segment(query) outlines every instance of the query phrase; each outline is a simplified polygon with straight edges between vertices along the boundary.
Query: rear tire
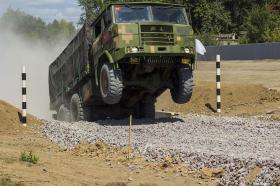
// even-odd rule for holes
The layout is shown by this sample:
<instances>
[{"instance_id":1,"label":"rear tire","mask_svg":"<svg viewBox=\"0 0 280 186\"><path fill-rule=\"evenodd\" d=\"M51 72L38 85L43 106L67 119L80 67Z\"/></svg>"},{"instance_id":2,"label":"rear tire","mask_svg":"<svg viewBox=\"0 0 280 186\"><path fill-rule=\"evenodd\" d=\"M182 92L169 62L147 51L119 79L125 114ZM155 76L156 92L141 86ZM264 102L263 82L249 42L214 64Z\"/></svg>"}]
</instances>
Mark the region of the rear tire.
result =
<instances>
[{"instance_id":1,"label":"rear tire","mask_svg":"<svg viewBox=\"0 0 280 186\"><path fill-rule=\"evenodd\" d=\"M139 119L142 118L151 119L155 119L155 99L150 97L151 98L147 98L137 104L134 109L134 117Z\"/></svg>"},{"instance_id":2,"label":"rear tire","mask_svg":"<svg viewBox=\"0 0 280 186\"><path fill-rule=\"evenodd\" d=\"M155 100L154 98L150 98L148 99L147 99L143 101L142 100L141 107L141 117L144 118L151 119L155 119Z\"/></svg>"},{"instance_id":3,"label":"rear tire","mask_svg":"<svg viewBox=\"0 0 280 186\"><path fill-rule=\"evenodd\" d=\"M120 102L122 95L123 89L123 85L121 71L120 69L115 70L112 65L108 64L109 63L104 63L100 71L100 83L99 81L100 90L103 101L107 104L116 104Z\"/></svg>"},{"instance_id":4,"label":"rear tire","mask_svg":"<svg viewBox=\"0 0 280 186\"><path fill-rule=\"evenodd\" d=\"M71 121L74 122L80 121L85 119L84 116L84 110L82 106L82 102L79 95L78 94L74 94L71 99L70 105Z\"/></svg>"},{"instance_id":5,"label":"rear tire","mask_svg":"<svg viewBox=\"0 0 280 186\"><path fill-rule=\"evenodd\" d=\"M70 122L71 121L70 110L63 104L62 104L59 109L57 115L57 120L62 121Z\"/></svg>"},{"instance_id":6,"label":"rear tire","mask_svg":"<svg viewBox=\"0 0 280 186\"><path fill-rule=\"evenodd\" d=\"M173 88L170 90L172 98L175 103L182 104L189 102L192 96L193 86L193 79L192 70L189 66L189 68L183 67L185 68L179 68L175 71L173 79Z\"/></svg>"}]
</instances>

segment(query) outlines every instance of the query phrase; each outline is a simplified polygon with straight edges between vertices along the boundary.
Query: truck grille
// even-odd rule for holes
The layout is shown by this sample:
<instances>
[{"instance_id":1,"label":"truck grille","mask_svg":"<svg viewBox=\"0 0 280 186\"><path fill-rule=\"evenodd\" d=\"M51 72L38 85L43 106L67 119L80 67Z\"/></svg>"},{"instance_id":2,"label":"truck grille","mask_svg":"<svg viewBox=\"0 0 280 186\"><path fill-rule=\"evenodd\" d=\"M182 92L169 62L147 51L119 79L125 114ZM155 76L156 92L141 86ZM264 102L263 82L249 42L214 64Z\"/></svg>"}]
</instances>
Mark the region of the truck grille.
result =
<instances>
[{"instance_id":1,"label":"truck grille","mask_svg":"<svg viewBox=\"0 0 280 186\"><path fill-rule=\"evenodd\" d=\"M141 25L141 37L142 45L174 45L174 39L173 28L172 26L164 25Z\"/></svg>"},{"instance_id":2,"label":"truck grille","mask_svg":"<svg viewBox=\"0 0 280 186\"><path fill-rule=\"evenodd\" d=\"M146 64L155 64L153 65L159 64L161 65L166 64L164 65L173 64L180 63L182 59L182 57L146 57L146 59L144 59Z\"/></svg>"}]
</instances>

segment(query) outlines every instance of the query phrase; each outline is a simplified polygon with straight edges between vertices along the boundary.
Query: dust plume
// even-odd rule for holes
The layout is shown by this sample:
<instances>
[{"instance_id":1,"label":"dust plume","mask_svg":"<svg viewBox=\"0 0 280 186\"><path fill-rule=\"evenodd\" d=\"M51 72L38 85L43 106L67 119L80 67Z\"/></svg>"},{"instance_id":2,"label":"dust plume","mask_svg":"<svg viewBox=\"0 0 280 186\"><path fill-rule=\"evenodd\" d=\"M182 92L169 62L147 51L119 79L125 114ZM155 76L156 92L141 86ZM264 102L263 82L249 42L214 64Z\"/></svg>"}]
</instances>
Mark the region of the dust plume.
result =
<instances>
[{"instance_id":1,"label":"dust plume","mask_svg":"<svg viewBox=\"0 0 280 186\"><path fill-rule=\"evenodd\" d=\"M1 85L0 94L0 99L10 103L20 108L21 106L21 71L22 65L26 65L27 77L27 96L28 112L42 119L50 119L49 102L48 75L48 66L60 53L63 49L67 45L68 41L62 41L55 45L51 45L44 41L39 41L33 42L15 33L13 30L0 28L0 87Z\"/></svg>"}]
</instances>

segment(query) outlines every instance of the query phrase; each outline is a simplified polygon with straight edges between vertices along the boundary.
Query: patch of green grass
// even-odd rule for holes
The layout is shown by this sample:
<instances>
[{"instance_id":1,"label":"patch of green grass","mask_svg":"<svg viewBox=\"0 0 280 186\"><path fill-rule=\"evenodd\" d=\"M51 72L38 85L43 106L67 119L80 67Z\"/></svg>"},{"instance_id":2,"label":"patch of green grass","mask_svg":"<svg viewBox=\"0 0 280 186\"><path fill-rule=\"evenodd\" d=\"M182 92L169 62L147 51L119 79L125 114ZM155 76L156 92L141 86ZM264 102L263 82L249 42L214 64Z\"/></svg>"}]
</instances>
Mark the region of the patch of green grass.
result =
<instances>
[{"instance_id":1,"label":"patch of green grass","mask_svg":"<svg viewBox=\"0 0 280 186\"><path fill-rule=\"evenodd\" d=\"M14 182L9 178L1 178L0 182L0 186L26 186L22 183L18 182Z\"/></svg>"},{"instance_id":2,"label":"patch of green grass","mask_svg":"<svg viewBox=\"0 0 280 186\"><path fill-rule=\"evenodd\" d=\"M32 151L28 151L30 152L22 152L21 155L20 160L26 162L32 163L33 164L37 164L38 160L39 162L39 157L35 155L34 155Z\"/></svg>"}]
</instances>

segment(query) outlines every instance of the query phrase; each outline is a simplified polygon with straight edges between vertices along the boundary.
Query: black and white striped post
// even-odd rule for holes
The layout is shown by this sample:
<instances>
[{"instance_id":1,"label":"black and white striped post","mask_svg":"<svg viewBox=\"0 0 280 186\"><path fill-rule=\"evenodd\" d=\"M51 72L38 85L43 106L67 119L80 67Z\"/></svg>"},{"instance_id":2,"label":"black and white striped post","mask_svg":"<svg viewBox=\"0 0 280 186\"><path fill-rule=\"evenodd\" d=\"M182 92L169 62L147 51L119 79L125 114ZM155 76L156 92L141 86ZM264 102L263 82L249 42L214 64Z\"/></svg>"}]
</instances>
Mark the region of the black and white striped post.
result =
<instances>
[{"instance_id":1,"label":"black and white striped post","mask_svg":"<svg viewBox=\"0 0 280 186\"><path fill-rule=\"evenodd\" d=\"M27 80L26 69L24 65L22 68L22 122L23 126L26 126L27 122L27 97L26 94L27 96L26 80Z\"/></svg>"},{"instance_id":2,"label":"black and white striped post","mask_svg":"<svg viewBox=\"0 0 280 186\"><path fill-rule=\"evenodd\" d=\"M217 113L221 113L221 71L220 67L221 69L220 60L220 55L217 55L216 58L216 94L217 98L216 96L217 106Z\"/></svg>"}]
</instances>

